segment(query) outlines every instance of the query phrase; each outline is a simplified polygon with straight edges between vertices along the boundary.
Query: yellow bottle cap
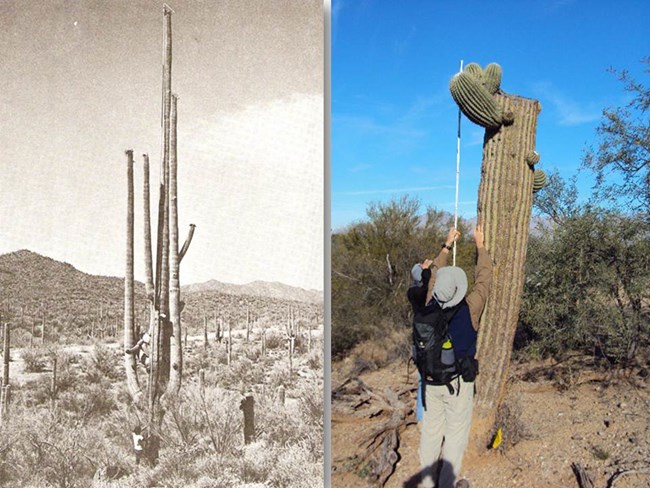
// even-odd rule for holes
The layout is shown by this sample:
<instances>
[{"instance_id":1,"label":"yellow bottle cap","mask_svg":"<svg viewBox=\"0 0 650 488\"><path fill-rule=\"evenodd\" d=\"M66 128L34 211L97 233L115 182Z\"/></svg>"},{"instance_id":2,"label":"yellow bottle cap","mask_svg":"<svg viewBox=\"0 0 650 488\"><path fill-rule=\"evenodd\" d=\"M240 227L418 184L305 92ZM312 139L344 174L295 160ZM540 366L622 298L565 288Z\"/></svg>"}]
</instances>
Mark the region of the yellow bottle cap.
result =
<instances>
[{"instance_id":1,"label":"yellow bottle cap","mask_svg":"<svg viewBox=\"0 0 650 488\"><path fill-rule=\"evenodd\" d=\"M451 341L449 340L448 340L443 343L442 348L447 349L451 349L452 347Z\"/></svg>"}]
</instances>

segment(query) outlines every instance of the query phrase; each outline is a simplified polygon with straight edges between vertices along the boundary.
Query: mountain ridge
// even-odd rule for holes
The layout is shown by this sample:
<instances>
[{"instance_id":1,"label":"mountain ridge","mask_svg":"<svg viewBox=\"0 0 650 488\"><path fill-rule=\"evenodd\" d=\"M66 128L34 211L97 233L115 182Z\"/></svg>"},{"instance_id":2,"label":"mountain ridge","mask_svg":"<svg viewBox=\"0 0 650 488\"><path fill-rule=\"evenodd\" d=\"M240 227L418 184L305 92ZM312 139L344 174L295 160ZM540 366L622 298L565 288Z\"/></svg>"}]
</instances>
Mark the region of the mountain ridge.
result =
<instances>
[{"instance_id":1,"label":"mountain ridge","mask_svg":"<svg viewBox=\"0 0 650 488\"><path fill-rule=\"evenodd\" d=\"M0 255L0 284L4 288L12 285L7 281L13 281L18 273L22 273L21 281L30 281L30 286L39 289L47 288L55 282L70 282L75 290L88 281L99 280L106 282L123 282L123 277L99 275L88 273L78 269L71 263L60 261L27 249L22 249ZM205 282L189 284L181 287L182 292L189 294L196 292L214 292L235 295L245 295L311 302L323 302L323 291L309 290L277 282L269 282L257 280L246 284L234 284L212 279ZM143 288L145 284L136 280L136 288Z\"/></svg>"}]
</instances>

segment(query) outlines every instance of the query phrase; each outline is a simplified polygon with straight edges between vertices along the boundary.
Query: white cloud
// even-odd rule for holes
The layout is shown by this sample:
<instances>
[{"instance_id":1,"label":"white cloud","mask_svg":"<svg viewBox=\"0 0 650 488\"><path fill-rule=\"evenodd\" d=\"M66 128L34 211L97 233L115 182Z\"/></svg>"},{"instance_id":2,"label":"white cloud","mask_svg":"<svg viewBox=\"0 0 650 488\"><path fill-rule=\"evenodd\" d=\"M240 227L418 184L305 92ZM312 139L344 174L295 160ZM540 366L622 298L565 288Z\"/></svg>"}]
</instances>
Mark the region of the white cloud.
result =
<instances>
[{"instance_id":1,"label":"white cloud","mask_svg":"<svg viewBox=\"0 0 650 488\"><path fill-rule=\"evenodd\" d=\"M315 95L296 95L289 99L254 105L237 114L216 114L211 120L202 120L178 134L184 145L179 147L179 204L183 221L197 224L195 239L183 263L186 267L184 283L196 282L214 278L226 282L241 283L256 280L277 281L305 288L322 289L323 285L323 121L323 98Z\"/></svg>"},{"instance_id":2,"label":"white cloud","mask_svg":"<svg viewBox=\"0 0 650 488\"><path fill-rule=\"evenodd\" d=\"M558 111L560 125L573 126L593 122L600 119L601 111L598 104L593 102L586 104L580 103L568 97L555 88L550 82L539 82L533 85L533 91L541 100L543 105L547 101Z\"/></svg>"}]
</instances>

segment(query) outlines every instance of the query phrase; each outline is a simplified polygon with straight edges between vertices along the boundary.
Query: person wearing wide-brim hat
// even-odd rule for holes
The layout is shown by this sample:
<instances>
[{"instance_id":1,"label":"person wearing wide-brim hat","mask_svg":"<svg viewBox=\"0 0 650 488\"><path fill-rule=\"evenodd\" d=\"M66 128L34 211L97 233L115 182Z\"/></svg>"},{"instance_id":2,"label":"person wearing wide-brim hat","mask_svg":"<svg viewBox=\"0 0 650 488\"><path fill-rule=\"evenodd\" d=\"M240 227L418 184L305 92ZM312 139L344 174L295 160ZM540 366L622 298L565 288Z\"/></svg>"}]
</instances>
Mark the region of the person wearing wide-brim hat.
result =
<instances>
[{"instance_id":1,"label":"person wearing wide-brim hat","mask_svg":"<svg viewBox=\"0 0 650 488\"><path fill-rule=\"evenodd\" d=\"M474 286L469 294L466 274L461 268L446 265L451 246L447 241L433 264L432 275L429 281L425 306L416 313L414 320L422 323L435 313L449 313L448 330L456 360L462 373L451 385L427 384L424 392L420 447L420 457L423 488L434 487L435 467L442 460L437 488L452 488L460 474L463 455L468 442L472 413L474 390L474 377L477 372L477 364L475 360L477 332L480 318L486 303L492 281L492 263L484 244L484 236L481 226L477 225L474 234L477 251ZM448 237L455 231L452 243L460 234L452 228Z\"/></svg>"}]
</instances>

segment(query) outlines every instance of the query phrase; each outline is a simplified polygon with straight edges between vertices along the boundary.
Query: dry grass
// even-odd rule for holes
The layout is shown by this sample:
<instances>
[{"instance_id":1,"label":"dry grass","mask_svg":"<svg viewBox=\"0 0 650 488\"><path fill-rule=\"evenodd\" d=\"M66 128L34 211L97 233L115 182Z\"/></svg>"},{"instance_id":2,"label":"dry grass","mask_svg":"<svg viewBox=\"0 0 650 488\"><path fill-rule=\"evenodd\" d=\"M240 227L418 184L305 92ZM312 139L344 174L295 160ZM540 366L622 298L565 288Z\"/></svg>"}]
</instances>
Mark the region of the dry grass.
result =
<instances>
[{"instance_id":1,"label":"dry grass","mask_svg":"<svg viewBox=\"0 0 650 488\"><path fill-rule=\"evenodd\" d=\"M80 360L78 356L58 352L58 389L53 393L50 386L51 373L47 368L37 379L15 387L9 418L0 429L0 487L57 487L192 487L205 488L256 485L268 487L322 485L323 469L322 369L321 342L314 340L312 354L299 354L294 357L294 374L289 376L287 358L281 354L261 359L260 344L245 344L245 338L236 338L232 364L223 363L225 345L213 343L207 350L196 343L186 355L186 374L180 400L168 406L162 427L163 441L159 462L155 467L135 465L131 442L131 430L137 425L145 425L145 414L134 407L125 386L120 348L96 346L90 355ZM252 391L255 399L256 442L244 446L241 400L245 391ZM49 367L52 352L33 349L32 360ZM281 406L276 396L279 384L286 388L286 404ZM198 369L205 370L205 388L201 391L198 384Z\"/></svg>"}]
</instances>

